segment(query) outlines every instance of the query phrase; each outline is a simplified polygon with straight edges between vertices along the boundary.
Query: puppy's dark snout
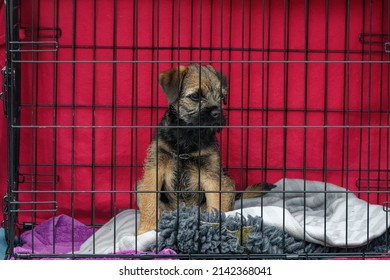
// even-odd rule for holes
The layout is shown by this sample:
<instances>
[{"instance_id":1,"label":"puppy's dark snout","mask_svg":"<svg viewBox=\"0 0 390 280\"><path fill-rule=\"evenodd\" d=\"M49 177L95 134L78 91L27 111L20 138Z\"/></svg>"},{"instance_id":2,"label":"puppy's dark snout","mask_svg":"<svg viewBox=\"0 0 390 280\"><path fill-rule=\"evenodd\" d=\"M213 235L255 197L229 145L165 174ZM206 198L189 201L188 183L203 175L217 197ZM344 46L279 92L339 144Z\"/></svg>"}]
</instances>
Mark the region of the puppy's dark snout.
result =
<instances>
[{"instance_id":1,"label":"puppy's dark snout","mask_svg":"<svg viewBox=\"0 0 390 280\"><path fill-rule=\"evenodd\" d=\"M219 108L213 108L210 113L212 117L216 118L220 118L222 112L221 111Z\"/></svg>"}]
</instances>

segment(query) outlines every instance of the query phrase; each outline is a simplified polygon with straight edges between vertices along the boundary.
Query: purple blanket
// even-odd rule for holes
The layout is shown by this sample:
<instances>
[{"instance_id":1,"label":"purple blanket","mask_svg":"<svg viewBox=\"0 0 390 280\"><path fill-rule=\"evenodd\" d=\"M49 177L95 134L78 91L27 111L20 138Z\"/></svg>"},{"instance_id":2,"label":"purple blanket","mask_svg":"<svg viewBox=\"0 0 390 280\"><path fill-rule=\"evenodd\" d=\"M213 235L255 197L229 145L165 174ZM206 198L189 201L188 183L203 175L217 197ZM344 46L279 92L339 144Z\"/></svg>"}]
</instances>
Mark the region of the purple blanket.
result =
<instances>
[{"instance_id":1,"label":"purple blanket","mask_svg":"<svg viewBox=\"0 0 390 280\"><path fill-rule=\"evenodd\" d=\"M77 252L82 244L93 234L93 229L66 215L61 215L54 218L51 218L37 226L32 230L22 233L20 237L20 245L13 250L15 254L64 254L75 252ZM120 252L116 253L129 255L140 254L153 254L150 252L143 252L132 250L129 250ZM176 254L173 250L165 249L158 253L160 255L172 255ZM109 257L106 259L115 259Z\"/></svg>"}]
</instances>

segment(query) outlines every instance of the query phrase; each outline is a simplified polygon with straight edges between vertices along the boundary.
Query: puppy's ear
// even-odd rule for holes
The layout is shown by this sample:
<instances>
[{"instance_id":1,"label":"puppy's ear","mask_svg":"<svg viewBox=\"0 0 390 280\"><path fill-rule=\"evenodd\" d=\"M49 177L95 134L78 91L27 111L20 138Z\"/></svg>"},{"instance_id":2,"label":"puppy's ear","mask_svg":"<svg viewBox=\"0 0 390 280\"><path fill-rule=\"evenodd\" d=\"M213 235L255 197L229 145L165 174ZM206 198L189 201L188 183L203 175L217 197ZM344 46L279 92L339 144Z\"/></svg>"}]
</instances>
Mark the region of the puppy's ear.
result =
<instances>
[{"instance_id":1,"label":"puppy's ear","mask_svg":"<svg viewBox=\"0 0 390 280\"><path fill-rule=\"evenodd\" d=\"M207 68L211 71L218 77L221 82L222 87L228 88L227 87L227 81L226 77L222 72L217 70L211 65L207 65Z\"/></svg>"},{"instance_id":2,"label":"puppy's ear","mask_svg":"<svg viewBox=\"0 0 390 280\"><path fill-rule=\"evenodd\" d=\"M223 88L227 88L228 87L227 82L226 76L220 71L216 70L212 65L207 65L207 68L211 71L217 76L221 83L221 85ZM226 105L227 104L226 97L223 100L224 105Z\"/></svg>"},{"instance_id":3,"label":"puppy's ear","mask_svg":"<svg viewBox=\"0 0 390 280\"><path fill-rule=\"evenodd\" d=\"M168 70L159 74L159 78L158 80L161 87L169 102L169 104L173 103L178 97L182 88L182 85L184 77L187 71L187 67L185 66L180 66Z\"/></svg>"}]
</instances>

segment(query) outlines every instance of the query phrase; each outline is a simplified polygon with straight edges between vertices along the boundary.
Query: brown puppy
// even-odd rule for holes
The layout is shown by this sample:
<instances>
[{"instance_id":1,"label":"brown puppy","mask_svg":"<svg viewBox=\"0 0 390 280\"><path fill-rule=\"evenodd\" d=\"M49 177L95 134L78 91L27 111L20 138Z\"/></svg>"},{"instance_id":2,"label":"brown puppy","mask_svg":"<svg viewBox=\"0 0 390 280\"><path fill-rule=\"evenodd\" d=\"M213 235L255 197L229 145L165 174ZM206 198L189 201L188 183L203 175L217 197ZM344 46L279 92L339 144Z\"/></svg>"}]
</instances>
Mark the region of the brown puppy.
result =
<instances>
[{"instance_id":1,"label":"brown puppy","mask_svg":"<svg viewBox=\"0 0 390 280\"><path fill-rule=\"evenodd\" d=\"M164 72L159 75L159 82L169 102L169 107L162 119L148 150L143 177L138 183L137 202L140 212L140 223L138 229L138 234L157 228L157 221L163 211L176 209L181 202L187 205L199 205L204 209L217 209L223 212L232 210L235 199L235 185L232 179L223 173L216 134L225 123L225 119L222 108L227 96L227 84L225 75L210 66L189 65L173 68ZM270 189L273 185L259 184L249 187L251 191L256 189L259 193L246 193L250 196L261 196L262 192Z\"/></svg>"}]
</instances>

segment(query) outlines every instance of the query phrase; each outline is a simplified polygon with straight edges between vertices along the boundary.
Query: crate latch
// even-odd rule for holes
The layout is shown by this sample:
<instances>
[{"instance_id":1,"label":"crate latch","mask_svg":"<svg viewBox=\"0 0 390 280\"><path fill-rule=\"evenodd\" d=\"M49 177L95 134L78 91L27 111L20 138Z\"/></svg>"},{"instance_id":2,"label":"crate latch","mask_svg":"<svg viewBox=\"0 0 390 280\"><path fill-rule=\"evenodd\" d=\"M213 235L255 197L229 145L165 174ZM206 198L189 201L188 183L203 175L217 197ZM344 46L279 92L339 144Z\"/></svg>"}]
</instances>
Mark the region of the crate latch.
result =
<instances>
[{"instance_id":1,"label":"crate latch","mask_svg":"<svg viewBox=\"0 0 390 280\"><path fill-rule=\"evenodd\" d=\"M4 66L1 71L3 78L2 91L0 94L0 98L3 102L4 115L7 117L7 111L8 101L9 89L11 85L13 71L5 66Z\"/></svg>"},{"instance_id":2,"label":"crate latch","mask_svg":"<svg viewBox=\"0 0 390 280\"><path fill-rule=\"evenodd\" d=\"M384 49L386 53L390 53L390 42L385 42L384 47Z\"/></svg>"},{"instance_id":3,"label":"crate latch","mask_svg":"<svg viewBox=\"0 0 390 280\"><path fill-rule=\"evenodd\" d=\"M390 212L390 202L387 202L383 203L383 211L386 212Z\"/></svg>"}]
</instances>

